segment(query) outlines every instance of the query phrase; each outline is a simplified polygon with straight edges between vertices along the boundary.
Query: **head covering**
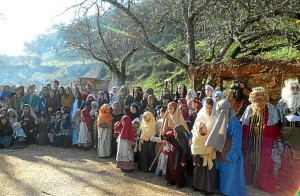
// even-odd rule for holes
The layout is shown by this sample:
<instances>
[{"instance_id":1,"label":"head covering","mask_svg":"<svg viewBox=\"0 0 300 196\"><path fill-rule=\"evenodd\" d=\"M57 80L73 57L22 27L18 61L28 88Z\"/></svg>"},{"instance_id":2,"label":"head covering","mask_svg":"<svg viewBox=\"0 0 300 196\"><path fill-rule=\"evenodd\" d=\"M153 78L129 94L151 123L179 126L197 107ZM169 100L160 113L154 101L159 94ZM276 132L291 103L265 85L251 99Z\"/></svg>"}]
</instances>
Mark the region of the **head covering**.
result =
<instances>
[{"instance_id":1,"label":"head covering","mask_svg":"<svg viewBox=\"0 0 300 196\"><path fill-rule=\"evenodd\" d=\"M231 106L231 103L226 99L222 99L218 104L218 108L217 110L219 114L218 116L215 124L205 144L206 146L210 146L215 148L216 149L221 152L224 146L226 137L227 130L227 126L229 122L235 115L235 113Z\"/></svg>"},{"instance_id":2,"label":"head covering","mask_svg":"<svg viewBox=\"0 0 300 196\"><path fill-rule=\"evenodd\" d=\"M162 99L166 99L171 100L171 95L169 94L164 94L163 96L162 94Z\"/></svg>"},{"instance_id":3,"label":"head covering","mask_svg":"<svg viewBox=\"0 0 300 196\"><path fill-rule=\"evenodd\" d=\"M7 116L2 114L0 114L0 119L2 119L6 118L7 120Z\"/></svg>"},{"instance_id":4,"label":"head covering","mask_svg":"<svg viewBox=\"0 0 300 196\"><path fill-rule=\"evenodd\" d=\"M113 86L112 89L117 90L119 90L119 87L117 86Z\"/></svg>"},{"instance_id":5,"label":"head covering","mask_svg":"<svg viewBox=\"0 0 300 196\"><path fill-rule=\"evenodd\" d=\"M179 107L180 110L182 115L183 115L183 116L185 120L185 121L189 121L190 119L188 106L185 104L181 104Z\"/></svg>"},{"instance_id":6,"label":"head covering","mask_svg":"<svg viewBox=\"0 0 300 196\"><path fill-rule=\"evenodd\" d=\"M153 89L152 88L148 88L145 90L146 94L151 95L155 94L154 93Z\"/></svg>"},{"instance_id":7,"label":"head covering","mask_svg":"<svg viewBox=\"0 0 300 196\"><path fill-rule=\"evenodd\" d=\"M38 117L34 111L29 104L25 104L23 107L23 111L21 116L23 116L25 114L24 109L26 107L30 108L29 109L29 114L34 118L35 122L35 124L38 124L39 119L38 118Z\"/></svg>"},{"instance_id":8,"label":"head covering","mask_svg":"<svg viewBox=\"0 0 300 196\"><path fill-rule=\"evenodd\" d=\"M60 111L58 111L54 113L56 114L54 115L60 115L61 116L62 115Z\"/></svg>"},{"instance_id":9,"label":"head covering","mask_svg":"<svg viewBox=\"0 0 300 196\"><path fill-rule=\"evenodd\" d=\"M90 115L88 109L83 109L81 112L82 116L85 118L84 122L85 122L89 130L92 128L91 116Z\"/></svg>"},{"instance_id":10,"label":"head covering","mask_svg":"<svg viewBox=\"0 0 300 196\"><path fill-rule=\"evenodd\" d=\"M13 113L15 116L16 117L18 118L18 114L16 110L12 108L9 108L7 112L8 116L10 114L8 113Z\"/></svg>"},{"instance_id":11,"label":"head covering","mask_svg":"<svg viewBox=\"0 0 300 196\"><path fill-rule=\"evenodd\" d=\"M195 90L193 89L188 89L187 92L186 98L187 100L190 99L194 99L192 98L197 97L197 94ZM189 94L191 94L191 98L189 98Z\"/></svg>"},{"instance_id":12,"label":"head covering","mask_svg":"<svg viewBox=\"0 0 300 196\"><path fill-rule=\"evenodd\" d=\"M98 108L99 107L99 103L96 101L92 101L91 104L92 105L96 106Z\"/></svg>"},{"instance_id":13,"label":"head covering","mask_svg":"<svg viewBox=\"0 0 300 196\"><path fill-rule=\"evenodd\" d=\"M124 95L125 98L128 94L129 96L129 90L128 86L125 85L121 86L120 91L120 92L124 92L125 97Z\"/></svg>"},{"instance_id":14,"label":"head covering","mask_svg":"<svg viewBox=\"0 0 300 196\"><path fill-rule=\"evenodd\" d=\"M130 110L130 115L129 115L132 121L133 120L136 118L140 118L140 105L139 107L136 103L132 103L131 106L132 108L133 106L136 110L136 113L132 113Z\"/></svg>"},{"instance_id":15,"label":"head covering","mask_svg":"<svg viewBox=\"0 0 300 196\"><path fill-rule=\"evenodd\" d=\"M176 139L178 142L183 151L186 155L186 158L190 157L190 148L187 136L186 130L184 126L180 124L179 124L174 127L174 132L177 133L177 137ZM176 156L175 158L174 167L172 168L176 169L181 160L180 161L178 156Z\"/></svg>"},{"instance_id":16,"label":"head covering","mask_svg":"<svg viewBox=\"0 0 300 196\"><path fill-rule=\"evenodd\" d=\"M155 136L156 134L156 123L155 118L152 113L147 111L148 112L144 112L143 117L146 117L147 119L151 119L148 122L144 120L144 118L142 118L141 126L142 132L142 134L140 138L143 140L148 141L151 136Z\"/></svg>"},{"instance_id":17,"label":"head covering","mask_svg":"<svg viewBox=\"0 0 300 196\"><path fill-rule=\"evenodd\" d=\"M14 127L17 131L18 130L22 127L22 124L19 122L15 122L13 125L13 129Z\"/></svg>"},{"instance_id":18,"label":"head covering","mask_svg":"<svg viewBox=\"0 0 300 196\"><path fill-rule=\"evenodd\" d=\"M114 101L116 102L113 102L112 108L113 106L112 114L114 115L118 115L122 113L123 113L121 103L118 101Z\"/></svg>"},{"instance_id":19,"label":"head covering","mask_svg":"<svg viewBox=\"0 0 300 196\"><path fill-rule=\"evenodd\" d=\"M216 98L217 96L220 97L221 100L225 98L224 93L221 91L217 91L215 94Z\"/></svg>"},{"instance_id":20,"label":"head covering","mask_svg":"<svg viewBox=\"0 0 300 196\"><path fill-rule=\"evenodd\" d=\"M115 124L115 132L116 134L120 134L120 138L125 140L129 140L130 141L135 142L135 135L134 130L132 124L132 122L129 116L128 115L124 115L120 121Z\"/></svg>"},{"instance_id":21,"label":"head covering","mask_svg":"<svg viewBox=\"0 0 300 196\"><path fill-rule=\"evenodd\" d=\"M87 99L90 97L94 98L92 99L95 100L96 98L94 94L89 94L87 97Z\"/></svg>"},{"instance_id":22,"label":"head covering","mask_svg":"<svg viewBox=\"0 0 300 196\"><path fill-rule=\"evenodd\" d=\"M100 124L104 123L108 125L109 129L112 125L112 120L113 118L111 114L110 113L106 113L105 110L108 108L110 108L110 105L108 104L104 104L100 107L99 112L99 114L97 120L98 124L97 122L97 125L99 129L100 127L99 128Z\"/></svg>"}]
</instances>

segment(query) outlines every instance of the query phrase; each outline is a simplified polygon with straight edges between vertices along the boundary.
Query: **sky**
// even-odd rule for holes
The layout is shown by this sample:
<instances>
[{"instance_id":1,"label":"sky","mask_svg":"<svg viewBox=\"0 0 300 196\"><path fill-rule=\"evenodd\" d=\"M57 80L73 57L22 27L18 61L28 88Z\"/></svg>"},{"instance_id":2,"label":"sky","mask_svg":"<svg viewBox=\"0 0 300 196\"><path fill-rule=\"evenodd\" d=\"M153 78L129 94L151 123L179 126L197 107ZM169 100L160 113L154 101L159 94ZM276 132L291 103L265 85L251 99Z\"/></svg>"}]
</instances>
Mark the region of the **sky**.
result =
<instances>
[{"instance_id":1,"label":"sky","mask_svg":"<svg viewBox=\"0 0 300 196\"><path fill-rule=\"evenodd\" d=\"M69 12L60 16L57 16L62 13L69 7L73 4L77 4L75 0L0 0L0 13L4 16L0 16L0 55L23 55L23 45L25 41L29 42L34 39L36 35L45 33L50 30L51 26L59 22L68 22L73 15Z\"/></svg>"}]
</instances>

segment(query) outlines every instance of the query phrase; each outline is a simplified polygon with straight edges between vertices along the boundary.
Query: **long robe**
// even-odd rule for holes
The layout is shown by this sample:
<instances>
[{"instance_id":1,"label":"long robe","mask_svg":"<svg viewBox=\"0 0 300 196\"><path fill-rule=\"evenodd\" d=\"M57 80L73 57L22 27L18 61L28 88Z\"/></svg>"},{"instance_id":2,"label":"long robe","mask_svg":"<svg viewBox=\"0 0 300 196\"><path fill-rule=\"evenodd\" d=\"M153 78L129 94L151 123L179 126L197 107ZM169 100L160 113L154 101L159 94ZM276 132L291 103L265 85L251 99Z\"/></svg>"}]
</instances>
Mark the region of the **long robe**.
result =
<instances>
[{"instance_id":1,"label":"long robe","mask_svg":"<svg viewBox=\"0 0 300 196\"><path fill-rule=\"evenodd\" d=\"M265 109L263 128L260 134L255 134L253 130L250 129L250 126L253 119L252 116L252 108L250 104L241 118L243 130L243 142L242 147L245 158L245 175L247 184L254 184L260 189L266 192L277 192L276 183L277 179L274 173L275 165L276 162L272 159L272 148L275 143L280 136L279 128L277 122L278 122L278 118L276 110L272 105L268 104Z\"/></svg>"},{"instance_id":2,"label":"long robe","mask_svg":"<svg viewBox=\"0 0 300 196\"><path fill-rule=\"evenodd\" d=\"M227 134L226 139L231 142L226 143L221 153L224 154L224 158L220 162L220 190L224 195L235 196L246 196L247 192L244 174L244 166L243 155L241 150L242 142L242 128L240 123L235 116L229 121L227 129ZM227 153L222 153L224 151Z\"/></svg>"}]
</instances>

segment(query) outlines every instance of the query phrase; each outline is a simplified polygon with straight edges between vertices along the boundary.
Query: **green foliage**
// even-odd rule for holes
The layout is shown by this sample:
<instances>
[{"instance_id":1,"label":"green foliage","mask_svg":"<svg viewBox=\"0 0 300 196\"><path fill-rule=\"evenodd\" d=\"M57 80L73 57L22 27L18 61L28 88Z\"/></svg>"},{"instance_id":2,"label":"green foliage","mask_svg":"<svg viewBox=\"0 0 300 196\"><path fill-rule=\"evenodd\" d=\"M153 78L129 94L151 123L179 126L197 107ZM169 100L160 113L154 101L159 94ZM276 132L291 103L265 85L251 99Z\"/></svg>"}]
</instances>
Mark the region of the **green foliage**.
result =
<instances>
[{"instance_id":1,"label":"green foliage","mask_svg":"<svg viewBox=\"0 0 300 196\"><path fill-rule=\"evenodd\" d=\"M288 47L283 47L285 48L280 48L280 49L269 52L267 52L260 56L263 58L272 59L283 59L281 60L288 59L300 59L300 51L295 49L296 48Z\"/></svg>"}]
</instances>

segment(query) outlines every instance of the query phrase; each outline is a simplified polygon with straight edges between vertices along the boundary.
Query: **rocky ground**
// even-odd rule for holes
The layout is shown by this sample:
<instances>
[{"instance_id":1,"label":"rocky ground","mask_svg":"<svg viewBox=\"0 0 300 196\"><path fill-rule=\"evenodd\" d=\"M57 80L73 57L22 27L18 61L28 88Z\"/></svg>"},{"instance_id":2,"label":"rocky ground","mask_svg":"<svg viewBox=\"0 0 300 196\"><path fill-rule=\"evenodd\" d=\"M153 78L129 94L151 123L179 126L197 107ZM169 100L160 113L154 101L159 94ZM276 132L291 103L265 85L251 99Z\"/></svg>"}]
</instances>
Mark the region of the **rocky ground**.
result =
<instances>
[{"instance_id":1,"label":"rocky ground","mask_svg":"<svg viewBox=\"0 0 300 196\"><path fill-rule=\"evenodd\" d=\"M20 150L0 149L0 195L64 195L122 195L198 195L202 195L201 192L196 192L190 187L186 187L182 189L166 186L164 180L163 176L157 177L152 173L147 173L136 171L129 174L123 173L115 167L115 162L114 158L102 159L96 157L96 150L82 151L75 149L69 149L57 148L49 146L42 146L32 145ZM247 187L249 195L258 196L269 195L251 187Z\"/></svg>"}]
</instances>

